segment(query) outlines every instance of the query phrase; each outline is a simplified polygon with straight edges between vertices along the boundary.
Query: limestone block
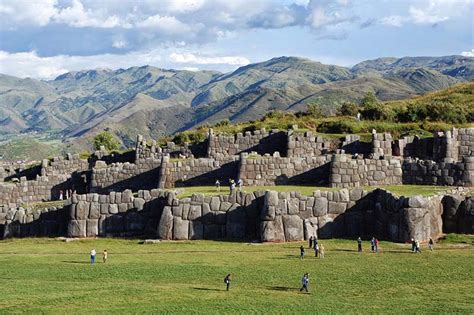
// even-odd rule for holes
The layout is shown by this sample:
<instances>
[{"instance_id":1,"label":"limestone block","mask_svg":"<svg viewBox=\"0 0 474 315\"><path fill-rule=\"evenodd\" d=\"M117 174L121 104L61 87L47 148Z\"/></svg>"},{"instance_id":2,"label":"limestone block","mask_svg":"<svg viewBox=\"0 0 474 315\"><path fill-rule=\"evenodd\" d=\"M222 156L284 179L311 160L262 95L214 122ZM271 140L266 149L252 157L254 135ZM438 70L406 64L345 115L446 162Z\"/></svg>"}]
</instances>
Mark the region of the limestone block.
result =
<instances>
[{"instance_id":1,"label":"limestone block","mask_svg":"<svg viewBox=\"0 0 474 315\"><path fill-rule=\"evenodd\" d=\"M280 216L275 218L275 220L269 221L261 221L260 226L261 236L261 240L264 242L278 242L285 241L285 235L283 227L282 217Z\"/></svg>"},{"instance_id":2,"label":"limestone block","mask_svg":"<svg viewBox=\"0 0 474 315\"><path fill-rule=\"evenodd\" d=\"M75 219L78 220L83 220L87 219L89 214L89 210L90 204L84 201L79 201L76 205L76 212Z\"/></svg>"},{"instance_id":3,"label":"limestone block","mask_svg":"<svg viewBox=\"0 0 474 315\"><path fill-rule=\"evenodd\" d=\"M178 240L187 240L189 235L189 222L188 220L184 220L180 217L175 216L173 220L173 239Z\"/></svg>"},{"instance_id":4,"label":"limestone block","mask_svg":"<svg viewBox=\"0 0 474 315\"><path fill-rule=\"evenodd\" d=\"M100 204L96 202L93 202L90 204L89 219L99 219L100 215Z\"/></svg>"},{"instance_id":5,"label":"limestone block","mask_svg":"<svg viewBox=\"0 0 474 315\"><path fill-rule=\"evenodd\" d=\"M307 241L311 236L316 237L318 236L318 218L314 217L312 217L304 220L304 237Z\"/></svg>"},{"instance_id":6,"label":"limestone block","mask_svg":"<svg viewBox=\"0 0 474 315\"><path fill-rule=\"evenodd\" d=\"M201 221L189 221L189 234L188 239L193 240L203 239L204 237L204 227Z\"/></svg>"},{"instance_id":7,"label":"limestone block","mask_svg":"<svg viewBox=\"0 0 474 315\"><path fill-rule=\"evenodd\" d=\"M324 197L316 197L315 200L314 204L313 213L315 217L319 217L327 214L328 210L328 199Z\"/></svg>"},{"instance_id":8,"label":"limestone block","mask_svg":"<svg viewBox=\"0 0 474 315\"><path fill-rule=\"evenodd\" d=\"M170 206L165 206L162 213L159 223L158 228L158 237L162 239L166 239L168 240L173 238L173 215Z\"/></svg>"},{"instance_id":9,"label":"limestone block","mask_svg":"<svg viewBox=\"0 0 474 315\"><path fill-rule=\"evenodd\" d=\"M90 220L86 220L86 233L87 237L93 237L98 236L99 232L98 227L98 219L88 219Z\"/></svg>"},{"instance_id":10,"label":"limestone block","mask_svg":"<svg viewBox=\"0 0 474 315\"><path fill-rule=\"evenodd\" d=\"M67 231L67 236L70 237L85 237L87 236L86 231L86 220L70 220L68 224Z\"/></svg>"},{"instance_id":11,"label":"limestone block","mask_svg":"<svg viewBox=\"0 0 474 315\"><path fill-rule=\"evenodd\" d=\"M346 210L347 207L347 203L343 202L337 202L329 201L328 206L328 213L331 214L343 214Z\"/></svg>"},{"instance_id":12,"label":"limestone block","mask_svg":"<svg viewBox=\"0 0 474 315\"><path fill-rule=\"evenodd\" d=\"M202 209L201 205L192 205L189 212L188 217L187 219L192 221L195 220L199 219L202 215Z\"/></svg>"}]
</instances>

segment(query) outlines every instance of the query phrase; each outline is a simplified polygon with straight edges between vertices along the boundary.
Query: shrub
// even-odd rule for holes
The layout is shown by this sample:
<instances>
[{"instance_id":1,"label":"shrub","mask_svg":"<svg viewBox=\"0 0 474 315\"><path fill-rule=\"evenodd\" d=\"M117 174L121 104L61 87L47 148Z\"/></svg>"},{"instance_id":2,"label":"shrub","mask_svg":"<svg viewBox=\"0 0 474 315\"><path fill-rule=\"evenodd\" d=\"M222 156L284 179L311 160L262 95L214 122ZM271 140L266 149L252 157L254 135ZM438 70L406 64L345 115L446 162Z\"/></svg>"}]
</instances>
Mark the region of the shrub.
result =
<instances>
[{"instance_id":1,"label":"shrub","mask_svg":"<svg viewBox=\"0 0 474 315\"><path fill-rule=\"evenodd\" d=\"M111 151L118 150L120 147L120 143L114 135L108 131L103 131L95 136L93 139L94 147L97 151L98 150L102 147L101 146L105 147L106 150Z\"/></svg>"},{"instance_id":2,"label":"shrub","mask_svg":"<svg viewBox=\"0 0 474 315\"><path fill-rule=\"evenodd\" d=\"M357 105L357 104L350 102L344 102L338 110L337 112L337 116L356 116L357 114L360 110L360 106Z\"/></svg>"}]
</instances>

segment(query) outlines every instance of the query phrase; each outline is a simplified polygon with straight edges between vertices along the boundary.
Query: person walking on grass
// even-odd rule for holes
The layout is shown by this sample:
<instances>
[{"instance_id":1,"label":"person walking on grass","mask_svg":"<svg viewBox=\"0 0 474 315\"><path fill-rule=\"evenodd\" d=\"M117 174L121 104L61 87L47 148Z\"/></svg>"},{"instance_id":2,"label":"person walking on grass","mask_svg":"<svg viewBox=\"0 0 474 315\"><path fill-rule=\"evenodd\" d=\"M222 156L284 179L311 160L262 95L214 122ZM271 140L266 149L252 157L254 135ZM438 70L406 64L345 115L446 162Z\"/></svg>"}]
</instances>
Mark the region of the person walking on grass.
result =
<instances>
[{"instance_id":1,"label":"person walking on grass","mask_svg":"<svg viewBox=\"0 0 474 315\"><path fill-rule=\"evenodd\" d=\"M416 251L416 243L414 239L412 237L411 239L411 249L412 253L415 253Z\"/></svg>"},{"instance_id":2,"label":"person walking on grass","mask_svg":"<svg viewBox=\"0 0 474 315\"><path fill-rule=\"evenodd\" d=\"M433 251L434 245L433 239L430 237L428 244L429 250L432 251Z\"/></svg>"},{"instance_id":3,"label":"person walking on grass","mask_svg":"<svg viewBox=\"0 0 474 315\"><path fill-rule=\"evenodd\" d=\"M96 254L96 250L94 249L93 248L90 252L91 265L92 264L96 263L95 262Z\"/></svg>"},{"instance_id":4,"label":"person walking on grass","mask_svg":"<svg viewBox=\"0 0 474 315\"><path fill-rule=\"evenodd\" d=\"M379 249L379 241L376 237L374 243L375 241L375 253L378 253Z\"/></svg>"},{"instance_id":5,"label":"person walking on grass","mask_svg":"<svg viewBox=\"0 0 474 315\"><path fill-rule=\"evenodd\" d=\"M107 262L108 254L107 250L105 249L103 252L103 263L106 263Z\"/></svg>"},{"instance_id":6,"label":"person walking on grass","mask_svg":"<svg viewBox=\"0 0 474 315\"><path fill-rule=\"evenodd\" d=\"M215 183L216 191L219 192L220 192L220 181L217 179Z\"/></svg>"},{"instance_id":7,"label":"person walking on grass","mask_svg":"<svg viewBox=\"0 0 474 315\"><path fill-rule=\"evenodd\" d=\"M358 237L357 242L358 248L358 252L362 252L362 242L361 237Z\"/></svg>"},{"instance_id":8,"label":"person walking on grass","mask_svg":"<svg viewBox=\"0 0 474 315\"><path fill-rule=\"evenodd\" d=\"M325 257L325 249L323 244L321 243L319 246L319 258L322 259Z\"/></svg>"},{"instance_id":9,"label":"person walking on grass","mask_svg":"<svg viewBox=\"0 0 474 315\"><path fill-rule=\"evenodd\" d=\"M300 290L301 293L304 289L307 293L308 292L309 278L309 274L307 273L306 272L301 280L302 284L302 286Z\"/></svg>"},{"instance_id":10,"label":"person walking on grass","mask_svg":"<svg viewBox=\"0 0 474 315\"><path fill-rule=\"evenodd\" d=\"M226 285L226 291L229 291L231 280L231 274L227 274L225 278L224 277L224 282Z\"/></svg>"},{"instance_id":11,"label":"person walking on grass","mask_svg":"<svg viewBox=\"0 0 474 315\"><path fill-rule=\"evenodd\" d=\"M375 252L375 237L372 237L371 242L370 240L371 247L371 251L374 252Z\"/></svg>"},{"instance_id":12,"label":"person walking on grass","mask_svg":"<svg viewBox=\"0 0 474 315\"><path fill-rule=\"evenodd\" d=\"M305 253L305 251L304 246L300 246L300 259L304 259Z\"/></svg>"},{"instance_id":13,"label":"person walking on grass","mask_svg":"<svg viewBox=\"0 0 474 315\"><path fill-rule=\"evenodd\" d=\"M311 250L313 243L313 236L310 236L309 241L309 247Z\"/></svg>"},{"instance_id":14,"label":"person walking on grass","mask_svg":"<svg viewBox=\"0 0 474 315\"><path fill-rule=\"evenodd\" d=\"M315 257L318 257L319 252L320 248L319 250L319 246L320 245L316 244L315 243L314 248Z\"/></svg>"},{"instance_id":15,"label":"person walking on grass","mask_svg":"<svg viewBox=\"0 0 474 315\"><path fill-rule=\"evenodd\" d=\"M416 251L417 253L421 253L420 243L419 240L416 240Z\"/></svg>"}]
</instances>

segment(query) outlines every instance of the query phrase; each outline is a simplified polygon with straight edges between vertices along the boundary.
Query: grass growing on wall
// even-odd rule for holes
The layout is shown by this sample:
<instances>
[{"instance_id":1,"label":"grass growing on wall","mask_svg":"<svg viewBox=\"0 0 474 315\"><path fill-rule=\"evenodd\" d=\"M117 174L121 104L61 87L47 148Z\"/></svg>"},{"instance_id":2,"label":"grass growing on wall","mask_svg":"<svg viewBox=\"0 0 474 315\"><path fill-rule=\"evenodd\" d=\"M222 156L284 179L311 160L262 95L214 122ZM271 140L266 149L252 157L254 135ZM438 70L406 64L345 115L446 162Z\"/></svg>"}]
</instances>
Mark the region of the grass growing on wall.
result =
<instances>
[{"instance_id":1,"label":"grass growing on wall","mask_svg":"<svg viewBox=\"0 0 474 315\"><path fill-rule=\"evenodd\" d=\"M371 186L363 187L364 190L370 191L379 188L387 190L399 196L410 196L417 195L428 196L447 191L452 189L454 187L421 185L390 185L388 186ZM314 186L276 185L278 186L245 186L243 190L246 192L252 192L262 190L272 190L280 192L290 192L295 191L304 196L309 196L313 195L313 192L317 190L326 191L336 191L342 188L337 188ZM179 187L175 189L179 192L177 196L179 198L184 198L192 196L194 194L203 194L207 196L213 196L221 194L227 194L230 192L230 188L223 182L221 182L221 193L217 192L216 187L212 186Z\"/></svg>"},{"instance_id":2,"label":"grass growing on wall","mask_svg":"<svg viewBox=\"0 0 474 315\"><path fill-rule=\"evenodd\" d=\"M457 244L450 240L436 245L434 252L429 252L424 244L420 255L410 253L408 244L380 243L381 253L376 255L369 252L369 241L364 241L362 254L357 253L355 240L319 240L326 248L326 259L315 259L309 249L304 260L299 260L299 245L307 246L306 242L271 244L258 244L206 241L165 242L152 245L140 245L138 240L100 239L83 240L67 243L52 239L22 239L2 241L0 245L0 277L3 281L0 308L2 313L120 313L192 313L209 314L264 313L268 314L367 313L385 314L456 313L473 314L472 291L474 284L473 246L465 243ZM299 293L300 280L304 272L310 273L310 294ZM89 251L93 248L97 249L99 262L92 267L89 263ZM230 292L224 290L223 277L232 272L233 278ZM109 251L109 261L105 264L100 261L103 248Z\"/></svg>"}]
</instances>

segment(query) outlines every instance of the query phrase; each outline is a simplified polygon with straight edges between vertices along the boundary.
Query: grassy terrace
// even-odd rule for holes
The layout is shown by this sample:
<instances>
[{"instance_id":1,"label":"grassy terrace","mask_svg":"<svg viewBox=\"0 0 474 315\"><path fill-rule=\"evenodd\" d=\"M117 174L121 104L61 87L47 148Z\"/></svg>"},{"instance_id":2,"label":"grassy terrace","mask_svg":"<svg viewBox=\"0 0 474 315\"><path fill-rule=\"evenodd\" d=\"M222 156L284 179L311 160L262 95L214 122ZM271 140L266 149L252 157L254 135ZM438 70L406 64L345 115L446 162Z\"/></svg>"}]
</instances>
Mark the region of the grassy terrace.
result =
<instances>
[{"instance_id":1,"label":"grassy terrace","mask_svg":"<svg viewBox=\"0 0 474 315\"><path fill-rule=\"evenodd\" d=\"M453 189L453 187L420 185L394 185L392 186L378 186L376 187L372 186L362 187L366 190L369 191L380 188L390 191L399 196L408 196L419 195L428 196L447 191ZM244 187L244 192L252 192L260 190L273 190L281 192L286 192L297 191L306 196L312 195L314 191L318 190L325 191L336 191L341 188L335 188L311 186L302 186L280 185L278 186L258 186ZM196 186L194 187L186 187L178 188L178 198L184 198L192 196L194 194L203 194L207 196L213 196L215 195L229 193L230 189L226 186L222 186L219 194L214 186Z\"/></svg>"},{"instance_id":2,"label":"grassy terrace","mask_svg":"<svg viewBox=\"0 0 474 315\"><path fill-rule=\"evenodd\" d=\"M356 242L352 240L321 240L326 249L326 259L316 259L308 249L305 260L299 260L299 245L307 246L306 242L271 244L260 244L207 241L164 242L151 245L141 245L139 240L95 239L66 242L53 239L19 239L0 242L0 277L4 283L0 297L0 313L179 313L221 314L226 313L266 313L277 314L354 313L393 314L452 313L473 314L472 290L474 286L473 236L453 235L437 244L434 252L429 252L423 244L421 254L410 253L408 244L380 243L381 253L373 254L368 251L369 245L365 240L362 255L356 252ZM304 272L310 273L310 294L299 293L300 279ZM223 277L228 273L234 274L230 292L224 290ZM90 248L96 248L99 262L92 266L88 262ZM109 261L105 264L100 261L103 248L109 251Z\"/></svg>"}]
</instances>

